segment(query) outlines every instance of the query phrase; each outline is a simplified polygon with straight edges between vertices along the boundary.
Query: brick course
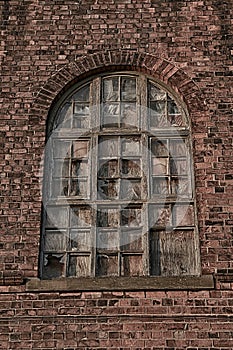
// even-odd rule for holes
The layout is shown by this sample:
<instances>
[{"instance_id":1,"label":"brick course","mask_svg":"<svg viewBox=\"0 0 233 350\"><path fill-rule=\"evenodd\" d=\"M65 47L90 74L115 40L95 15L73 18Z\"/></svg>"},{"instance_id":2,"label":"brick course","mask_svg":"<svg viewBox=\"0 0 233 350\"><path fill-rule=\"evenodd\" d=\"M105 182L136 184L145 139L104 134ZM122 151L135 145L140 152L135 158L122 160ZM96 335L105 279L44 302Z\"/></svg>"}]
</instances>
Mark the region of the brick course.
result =
<instances>
[{"instance_id":1,"label":"brick course","mask_svg":"<svg viewBox=\"0 0 233 350\"><path fill-rule=\"evenodd\" d=\"M0 167L1 173L0 212L0 324L0 349L146 349L167 350L176 349L203 350L207 349L224 350L233 348L232 320L233 294L233 254L232 245L233 223L233 176L232 172L233 142L233 123L232 119L233 97L232 79L233 5L230 1L207 0L187 1L161 0L83 0L71 1L4 0L0 2L1 24L1 49L0 54L1 70ZM68 87L79 80L100 72L124 69L143 72L158 79L174 89L187 106L191 121L194 156L196 195L198 211L202 273L214 274L215 284L214 290L189 291L67 292L26 292L26 280L38 276L38 259L40 240L41 202L41 163L45 142L46 121L50 109Z\"/></svg>"}]
</instances>

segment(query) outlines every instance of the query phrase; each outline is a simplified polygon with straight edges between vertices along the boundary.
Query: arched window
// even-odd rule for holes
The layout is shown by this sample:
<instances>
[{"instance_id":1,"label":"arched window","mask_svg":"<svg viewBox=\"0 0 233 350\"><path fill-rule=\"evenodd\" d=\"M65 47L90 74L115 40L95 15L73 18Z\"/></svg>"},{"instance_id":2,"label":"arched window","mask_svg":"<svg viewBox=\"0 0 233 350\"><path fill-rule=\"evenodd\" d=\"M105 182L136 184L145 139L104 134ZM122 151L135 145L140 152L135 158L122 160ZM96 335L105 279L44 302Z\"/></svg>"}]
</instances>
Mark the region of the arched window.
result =
<instances>
[{"instance_id":1,"label":"arched window","mask_svg":"<svg viewBox=\"0 0 233 350\"><path fill-rule=\"evenodd\" d=\"M43 197L44 211L42 230L41 259L41 278L46 279L63 277L130 276L158 276L199 275L199 252L196 223L194 193L192 158L189 123L185 107L175 94L162 85L145 75L121 72L116 74L108 74L95 77L75 86L65 94L57 107L53 110L49 119L47 141L45 152L45 161Z\"/></svg>"}]
</instances>

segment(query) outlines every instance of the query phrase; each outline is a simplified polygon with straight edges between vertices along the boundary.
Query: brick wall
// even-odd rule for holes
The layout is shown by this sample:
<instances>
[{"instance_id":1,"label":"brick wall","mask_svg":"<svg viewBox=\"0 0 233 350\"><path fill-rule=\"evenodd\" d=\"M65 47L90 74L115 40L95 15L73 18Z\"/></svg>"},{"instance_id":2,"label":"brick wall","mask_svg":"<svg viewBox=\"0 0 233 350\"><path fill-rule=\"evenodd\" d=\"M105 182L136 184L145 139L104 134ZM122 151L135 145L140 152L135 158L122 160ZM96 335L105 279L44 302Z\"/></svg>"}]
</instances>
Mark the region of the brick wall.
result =
<instances>
[{"instance_id":1,"label":"brick wall","mask_svg":"<svg viewBox=\"0 0 233 350\"><path fill-rule=\"evenodd\" d=\"M6 0L0 2L1 24L1 49L0 53L1 71L0 164L1 173L0 215L0 307L1 317L0 348L5 349L169 349L233 349L233 338L231 329L232 315L233 252L232 248L233 214L232 134L233 130L232 111L233 90L232 85L232 46L233 42L232 15L233 6L230 1L206 0L199 1L145 0L102 0L70 1ZM79 293L75 292L27 292L25 284L27 279L38 277L38 259L40 239L41 204L40 171L45 141L46 121L50 108L66 88L74 82L97 72L125 68L144 72L158 78L176 91L186 104L191 118L194 152L195 176L202 268L203 273L214 274L215 286L213 290L194 291L108 292Z\"/></svg>"}]
</instances>

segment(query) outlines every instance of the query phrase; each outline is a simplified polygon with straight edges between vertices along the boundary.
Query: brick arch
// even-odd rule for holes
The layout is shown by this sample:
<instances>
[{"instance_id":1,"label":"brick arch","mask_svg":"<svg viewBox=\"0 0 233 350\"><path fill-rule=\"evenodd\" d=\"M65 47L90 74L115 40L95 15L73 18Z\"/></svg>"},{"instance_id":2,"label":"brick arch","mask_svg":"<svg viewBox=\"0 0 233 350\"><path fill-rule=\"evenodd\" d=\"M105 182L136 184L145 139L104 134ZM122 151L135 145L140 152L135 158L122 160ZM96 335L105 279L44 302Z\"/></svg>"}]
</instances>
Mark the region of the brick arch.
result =
<instances>
[{"instance_id":1,"label":"brick arch","mask_svg":"<svg viewBox=\"0 0 233 350\"><path fill-rule=\"evenodd\" d=\"M35 100L34 106L34 110L41 115L46 115L53 105L66 90L76 82L98 73L125 70L130 70L145 73L159 80L167 85L177 92L181 98L187 105L189 112L196 113L206 111L206 103L198 86L184 71L173 63L163 58L147 53L139 53L135 51L128 50L107 51L99 52L78 58L76 61L70 63L51 76L44 86L40 90Z\"/></svg>"}]
</instances>

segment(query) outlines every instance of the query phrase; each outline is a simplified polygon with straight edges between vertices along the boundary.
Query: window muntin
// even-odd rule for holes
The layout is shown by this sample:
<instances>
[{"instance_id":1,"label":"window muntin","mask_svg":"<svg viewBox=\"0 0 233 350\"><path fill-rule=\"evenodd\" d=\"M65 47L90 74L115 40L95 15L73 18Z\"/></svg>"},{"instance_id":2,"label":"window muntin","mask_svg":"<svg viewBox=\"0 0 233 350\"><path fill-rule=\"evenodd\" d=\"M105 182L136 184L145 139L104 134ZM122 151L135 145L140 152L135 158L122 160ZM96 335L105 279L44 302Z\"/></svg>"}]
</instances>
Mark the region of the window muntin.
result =
<instances>
[{"instance_id":1,"label":"window muntin","mask_svg":"<svg viewBox=\"0 0 233 350\"><path fill-rule=\"evenodd\" d=\"M42 233L41 278L103 276L194 275L199 273L199 258L194 199L193 194L192 166L190 148L189 129L185 111L166 89L141 75L123 74L116 74L95 78L74 90L62 103L51 125L50 135L46 149L46 159L44 196L45 212Z\"/></svg>"}]
</instances>

